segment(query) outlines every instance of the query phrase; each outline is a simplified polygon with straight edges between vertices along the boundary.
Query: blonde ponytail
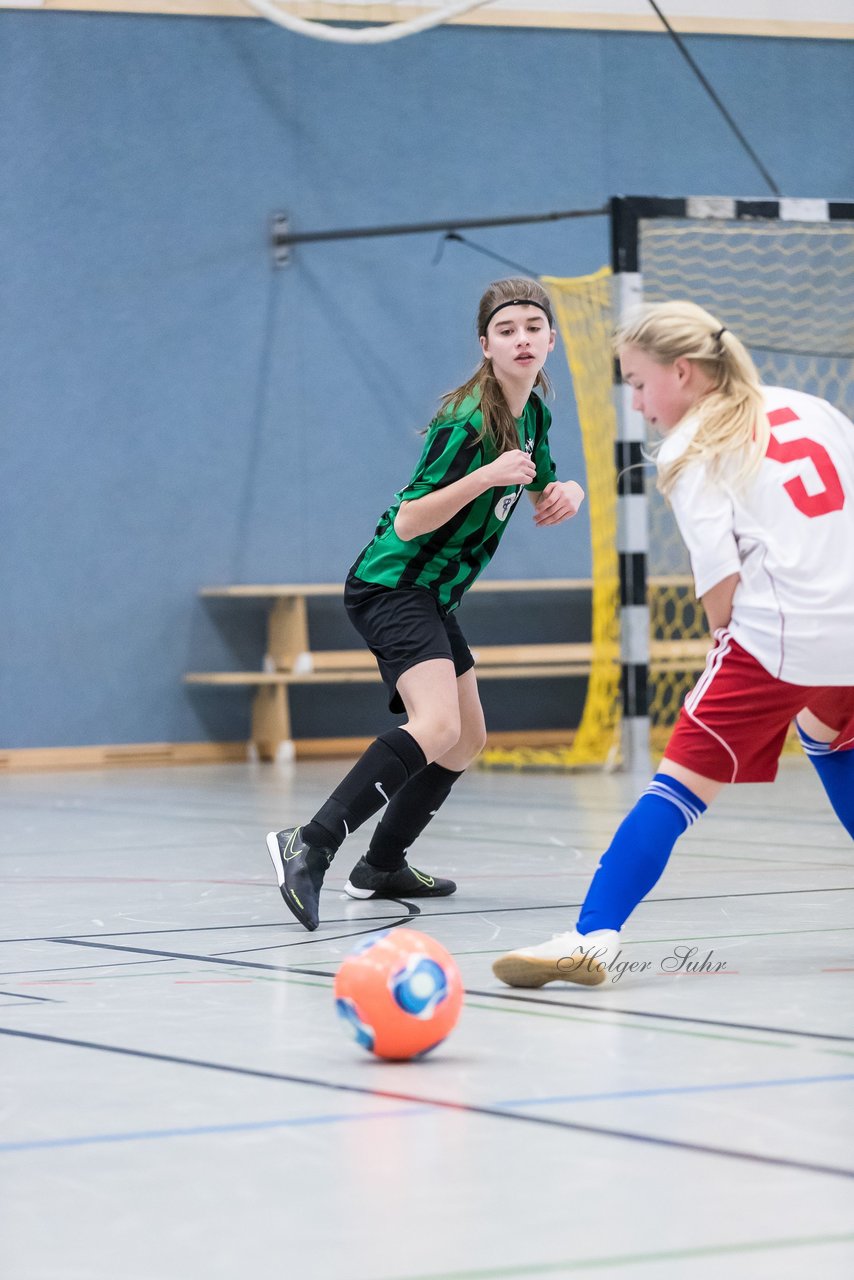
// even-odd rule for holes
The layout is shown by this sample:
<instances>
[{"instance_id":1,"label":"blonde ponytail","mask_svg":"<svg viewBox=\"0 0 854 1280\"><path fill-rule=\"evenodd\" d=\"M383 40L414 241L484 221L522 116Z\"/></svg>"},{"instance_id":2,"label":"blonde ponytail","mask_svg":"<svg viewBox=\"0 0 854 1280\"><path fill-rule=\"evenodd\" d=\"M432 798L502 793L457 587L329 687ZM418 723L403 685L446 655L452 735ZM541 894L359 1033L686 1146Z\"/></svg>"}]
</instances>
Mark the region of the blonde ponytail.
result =
<instances>
[{"instance_id":1,"label":"blonde ponytail","mask_svg":"<svg viewBox=\"0 0 854 1280\"><path fill-rule=\"evenodd\" d=\"M734 455L740 455L735 467L727 470L727 481L736 488L744 486L755 474L766 452L770 430L764 409L760 378L753 360L740 340L712 315L692 302L676 301L641 306L619 327L614 336L615 351L632 345L660 364L670 365L680 358L694 360L713 386L694 406L699 425L683 453L659 472L658 488L667 495L686 466L698 461L706 463L710 475L719 478L726 462Z\"/></svg>"}]
</instances>

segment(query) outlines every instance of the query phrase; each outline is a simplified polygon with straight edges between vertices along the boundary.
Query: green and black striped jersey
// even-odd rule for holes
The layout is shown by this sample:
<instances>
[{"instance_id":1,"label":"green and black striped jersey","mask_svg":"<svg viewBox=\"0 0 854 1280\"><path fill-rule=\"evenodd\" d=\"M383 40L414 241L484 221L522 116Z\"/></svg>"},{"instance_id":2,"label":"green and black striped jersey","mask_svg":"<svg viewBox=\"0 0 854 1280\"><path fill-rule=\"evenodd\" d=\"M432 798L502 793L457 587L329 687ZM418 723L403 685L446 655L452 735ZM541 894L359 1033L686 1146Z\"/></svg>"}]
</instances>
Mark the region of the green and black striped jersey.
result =
<instances>
[{"instance_id":1,"label":"green and black striped jersey","mask_svg":"<svg viewBox=\"0 0 854 1280\"><path fill-rule=\"evenodd\" d=\"M477 397L468 397L452 414L446 413L433 421L428 429L421 458L407 486L395 495L394 502L380 519L373 539L358 557L350 571L361 580L394 588L420 588L430 590L448 610L453 610L493 556L523 487L491 488L476 498L440 527L406 542L397 537L393 523L401 502L413 500L444 487L496 459L499 453L489 440L477 440L483 423ZM550 411L533 391L518 422L519 448L530 454L536 466L536 477L527 488L538 492L555 479L555 468L549 450L547 435L551 419Z\"/></svg>"}]
</instances>

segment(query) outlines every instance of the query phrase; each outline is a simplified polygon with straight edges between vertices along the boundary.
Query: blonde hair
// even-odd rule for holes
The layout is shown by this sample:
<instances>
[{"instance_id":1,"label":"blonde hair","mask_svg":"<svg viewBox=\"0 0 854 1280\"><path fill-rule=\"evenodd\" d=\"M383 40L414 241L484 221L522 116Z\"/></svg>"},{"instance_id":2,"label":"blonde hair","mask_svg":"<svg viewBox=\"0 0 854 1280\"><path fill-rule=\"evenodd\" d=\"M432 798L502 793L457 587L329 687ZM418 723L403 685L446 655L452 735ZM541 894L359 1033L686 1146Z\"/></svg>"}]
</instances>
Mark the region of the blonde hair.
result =
<instances>
[{"instance_id":1,"label":"blonde hair","mask_svg":"<svg viewBox=\"0 0 854 1280\"><path fill-rule=\"evenodd\" d=\"M734 454L742 455L733 472L728 472L728 481L735 487L743 486L756 472L767 448L770 430L763 403L760 376L745 346L715 317L696 304L686 301L671 301L638 307L614 333L615 351L633 345L659 364L668 365L681 358L696 362L713 386L699 399L693 411L699 419L699 426L682 454L659 472L658 486L665 495L670 492L680 473L694 461L706 462L711 476L719 476L727 459Z\"/></svg>"},{"instance_id":2,"label":"blonde hair","mask_svg":"<svg viewBox=\"0 0 854 1280\"><path fill-rule=\"evenodd\" d=\"M442 397L436 417L456 410L465 399L472 395L478 396L482 417L482 427L477 440L489 439L499 453L519 447L518 429L501 387L494 373L491 360L485 355L472 377L460 386ZM514 301L535 305L544 311L550 327L555 328L549 295L535 279L521 277L505 279L491 283L480 300L477 319L478 336L485 336L489 321L497 308ZM551 393L551 382L541 368L534 385L547 395Z\"/></svg>"}]
</instances>

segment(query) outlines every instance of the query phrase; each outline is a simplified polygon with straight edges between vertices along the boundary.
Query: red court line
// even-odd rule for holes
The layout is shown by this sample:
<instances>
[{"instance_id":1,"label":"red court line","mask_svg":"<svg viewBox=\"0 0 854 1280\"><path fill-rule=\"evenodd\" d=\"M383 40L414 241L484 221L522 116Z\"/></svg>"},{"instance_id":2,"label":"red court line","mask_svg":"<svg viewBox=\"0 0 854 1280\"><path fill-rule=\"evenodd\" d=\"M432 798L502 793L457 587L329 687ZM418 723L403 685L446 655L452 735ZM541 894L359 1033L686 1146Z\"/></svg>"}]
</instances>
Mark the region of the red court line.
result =
<instances>
[{"instance_id":1,"label":"red court line","mask_svg":"<svg viewBox=\"0 0 854 1280\"><path fill-rule=\"evenodd\" d=\"M670 978L689 977L709 977L732 976L740 976L740 971L736 971L727 969L716 972L707 970L706 971L692 972L688 971L668 973L669 972L658 972L653 976L658 976Z\"/></svg>"},{"instance_id":2,"label":"red court line","mask_svg":"<svg viewBox=\"0 0 854 1280\"><path fill-rule=\"evenodd\" d=\"M66 980L41 980L37 981L27 981L15 983L18 986L34 986L57 985L73 985L78 986L95 985L94 982L88 981Z\"/></svg>"},{"instance_id":3,"label":"red court line","mask_svg":"<svg viewBox=\"0 0 854 1280\"><path fill-rule=\"evenodd\" d=\"M250 880L244 879L218 879L183 877L175 878L107 876L64 876L53 875L24 877L4 876L0 877L0 882L17 884L66 883L80 883L183 884L187 883L232 885L262 887L270 883L263 879Z\"/></svg>"}]
</instances>

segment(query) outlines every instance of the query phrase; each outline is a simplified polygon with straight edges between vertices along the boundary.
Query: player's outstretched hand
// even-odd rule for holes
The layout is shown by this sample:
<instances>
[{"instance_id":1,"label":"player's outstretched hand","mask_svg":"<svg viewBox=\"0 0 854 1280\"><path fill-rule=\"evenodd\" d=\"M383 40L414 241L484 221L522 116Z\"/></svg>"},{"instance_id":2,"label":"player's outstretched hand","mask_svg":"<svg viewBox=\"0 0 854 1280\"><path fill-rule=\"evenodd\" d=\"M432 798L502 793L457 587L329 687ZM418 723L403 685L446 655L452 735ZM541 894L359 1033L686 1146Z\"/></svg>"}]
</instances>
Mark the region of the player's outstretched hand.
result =
<instances>
[{"instance_id":1,"label":"player's outstretched hand","mask_svg":"<svg viewBox=\"0 0 854 1280\"><path fill-rule=\"evenodd\" d=\"M536 466L528 454L520 450L510 450L503 453L494 461L486 465L483 469L488 475L490 487L499 488L514 485L528 485L536 478Z\"/></svg>"},{"instance_id":2,"label":"player's outstretched hand","mask_svg":"<svg viewBox=\"0 0 854 1280\"><path fill-rule=\"evenodd\" d=\"M543 490L536 504L534 516L534 523L539 526L555 525L576 515L585 497L583 489L575 481L555 482L547 485Z\"/></svg>"}]
</instances>

